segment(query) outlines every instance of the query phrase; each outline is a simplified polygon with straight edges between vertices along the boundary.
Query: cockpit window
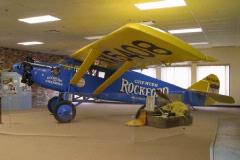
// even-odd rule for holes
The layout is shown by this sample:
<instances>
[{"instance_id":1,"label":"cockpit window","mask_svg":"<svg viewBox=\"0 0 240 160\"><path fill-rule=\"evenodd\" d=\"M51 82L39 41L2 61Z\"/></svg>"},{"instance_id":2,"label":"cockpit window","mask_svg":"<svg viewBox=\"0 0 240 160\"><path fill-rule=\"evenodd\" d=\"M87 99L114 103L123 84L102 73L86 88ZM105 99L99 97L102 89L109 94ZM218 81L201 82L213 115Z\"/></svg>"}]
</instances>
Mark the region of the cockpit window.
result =
<instances>
[{"instance_id":1,"label":"cockpit window","mask_svg":"<svg viewBox=\"0 0 240 160\"><path fill-rule=\"evenodd\" d=\"M88 74L92 76L101 78L105 78L106 72L101 70L101 69L93 67L92 67L88 70L87 74Z\"/></svg>"},{"instance_id":2,"label":"cockpit window","mask_svg":"<svg viewBox=\"0 0 240 160\"><path fill-rule=\"evenodd\" d=\"M108 70L108 69L97 66L91 66L87 73L89 75L96 77L102 78L106 78L110 76L112 76L110 75L114 72L110 70Z\"/></svg>"},{"instance_id":3,"label":"cockpit window","mask_svg":"<svg viewBox=\"0 0 240 160\"><path fill-rule=\"evenodd\" d=\"M93 65L88 69L89 70L85 73L94 77L105 78L110 77L113 72L112 70L106 69L106 68L94 65ZM74 64L69 63L69 61L65 61L65 62L61 64L64 66L64 69L68 69L73 70L71 69L75 70L76 73L78 69L81 64L81 62L77 62L80 64L72 63Z\"/></svg>"},{"instance_id":4,"label":"cockpit window","mask_svg":"<svg viewBox=\"0 0 240 160\"><path fill-rule=\"evenodd\" d=\"M89 72L90 75L95 76L97 75L97 70L95 69L90 69Z\"/></svg>"}]
</instances>

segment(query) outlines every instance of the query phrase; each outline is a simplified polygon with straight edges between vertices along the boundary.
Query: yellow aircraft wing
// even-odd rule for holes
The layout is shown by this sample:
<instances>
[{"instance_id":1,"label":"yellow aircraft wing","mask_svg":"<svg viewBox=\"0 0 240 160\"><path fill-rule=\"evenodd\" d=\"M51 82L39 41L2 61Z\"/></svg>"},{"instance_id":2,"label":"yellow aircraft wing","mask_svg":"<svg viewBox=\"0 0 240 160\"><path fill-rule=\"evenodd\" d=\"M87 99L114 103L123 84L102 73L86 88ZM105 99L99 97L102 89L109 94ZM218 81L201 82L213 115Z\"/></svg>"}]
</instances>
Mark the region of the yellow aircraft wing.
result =
<instances>
[{"instance_id":1,"label":"yellow aircraft wing","mask_svg":"<svg viewBox=\"0 0 240 160\"><path fill-rule=\"evenodd\" d=\"M137 68L142 66L146 66L163 63L169 63L185 61L214 61L215 59L211 57L205 55L200 52L181 40L159 29L141 24L135 23L130 23L107 35L101 39L94 42L82 48L71 55L72 58L83 61L93 49L95 52L99 52L98 59L103 61L117 65L127 61L131 60L136 63L135 67Z\"/></svg>"},{"instance_id":2,"label":"yellow aircraft wing","mask_svg":"<svg viewBox=\"0 0 240 160\"><path fill-rule=\"evenodd\" d=\"M211 57L205 55L200 52L181 40L159 29L141 24L136 23L132 23L126 25L107 35L101 39L94 42L82 48L71 55L71 57L78 60L83 61L77 72L74 76L71 81L72 84L77 84L83 75L93 63L97 61L103 63L104 63L107 68L118 69L103 85L105 87L99 87L96 93L99 93L110 84L124 73L126 70L134 68L145 68L146 66L153 65L165 64L177 62L188 61L215 61L215 59Z\"/></svg>"}]
</instances>

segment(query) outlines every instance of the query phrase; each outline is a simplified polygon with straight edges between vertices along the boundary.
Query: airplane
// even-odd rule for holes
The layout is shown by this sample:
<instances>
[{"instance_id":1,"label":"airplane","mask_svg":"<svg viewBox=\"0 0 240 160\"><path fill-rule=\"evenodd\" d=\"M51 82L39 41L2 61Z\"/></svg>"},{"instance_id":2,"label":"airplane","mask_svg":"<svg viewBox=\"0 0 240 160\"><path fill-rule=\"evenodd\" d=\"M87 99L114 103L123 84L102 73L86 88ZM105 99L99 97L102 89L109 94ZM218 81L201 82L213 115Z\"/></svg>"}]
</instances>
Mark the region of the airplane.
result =
<instances>
[{"instance_id":1,"label":"airplane","mask_svg":"<svg viewBox=\"0 0 240 160\"><path fill-rule=\"evenodd\" d=\"M59 92L59 96L51 98L48 103L48 109L54 116L57 121L61 123L69 123L75 118L76 112L76 107L79 103L88 101L92 98L100 100L123 102L131 104L145 104L146 96L156 96L156 89L161 89L165 94L173 95L188 105L193 106L202 106L212 104L216 102L235 103L232 97L218 94L220 85L218 78L214 75L210 75L186 89L177 86L142 74L134 71L134 69L142 69L148 66L167 65L178 62L191 61L215 61L215 59L200 52L181 40L162 30L149 26L137 23L129 23L102 38L91 43L75 52L61 64L53 64L35 61L29 56L26 61L20 62L13 65L13 70L22 75L22 83L26 83L30 86L34 83L42 87L54 90ZM73 103L80 102L76 104Z\"/></svg>"}]
</instances>

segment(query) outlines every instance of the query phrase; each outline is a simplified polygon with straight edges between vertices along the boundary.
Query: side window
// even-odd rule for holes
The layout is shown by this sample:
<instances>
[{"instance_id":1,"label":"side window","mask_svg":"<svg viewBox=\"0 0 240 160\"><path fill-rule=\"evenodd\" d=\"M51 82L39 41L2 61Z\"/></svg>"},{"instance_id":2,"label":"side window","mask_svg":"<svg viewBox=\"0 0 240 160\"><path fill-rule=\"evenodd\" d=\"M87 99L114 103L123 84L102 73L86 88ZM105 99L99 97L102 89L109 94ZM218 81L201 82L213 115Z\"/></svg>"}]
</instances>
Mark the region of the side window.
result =
<instances>
[{"instance_id":1,"label":"side window","mask_svg":"<svg viewBox=\"0 0 240 160\"><path fill-rule=\"evenodd\" d=\"M100 68L99 68L93 67L95 68L91 68L87 71L87 75L88 74L94 77L105 78L106 76L106 72L104 71Z\"/></svg>"},{"instance_id":2,"label":"side window","mask_svg":"<svg viewBox=\"0 0 240 160\"><path fill-rule=\"evenodd\" d=\"M112 72L111 70L107 70L107 69L96 66L92 66L87 70L86 74L87 74L93 77L106 78L110 76L111 76ZM77 72L77 68L75 68L76 73Z\"/></svg>"},{"instance_id":3,"label":"side window","mask_svg":"<svg viewBox=\"0 0 240 160\"><path fill-rule=\"evenodd\" d=\"M101 78L105 78L105 74L106 76L105 72L101 71L98 72L98 77Z\"/></svg>"}]
</instances>

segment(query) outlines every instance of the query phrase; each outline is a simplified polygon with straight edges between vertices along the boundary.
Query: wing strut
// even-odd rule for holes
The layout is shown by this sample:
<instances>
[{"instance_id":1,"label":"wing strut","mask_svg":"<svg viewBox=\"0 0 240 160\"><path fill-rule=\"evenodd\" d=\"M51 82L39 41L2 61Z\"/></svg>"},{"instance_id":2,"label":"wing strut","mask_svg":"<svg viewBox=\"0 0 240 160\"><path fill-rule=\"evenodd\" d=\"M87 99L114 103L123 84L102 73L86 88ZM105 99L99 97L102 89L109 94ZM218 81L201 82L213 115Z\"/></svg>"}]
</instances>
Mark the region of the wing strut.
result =
<instances>
[{"instance_id":1,"label":"wing strut","mask_svg":"<svg viewBox=\"0 0 240 160\"><path fill-rule=\"evenodd\" d=\"M93 94L95 95L99 94L103 91L110 85L125 72L130 68L133 66L134 66L134 62L131 61L127 61L115 72L106 80L95 90Z\"/></svg>"},{"instance_id":2,"label":"wing strut","mask_svg":"<svg viewBox=\"0 0 240 160\"><path fill-rule=\"evenodd\" d=\"M90 50L87 56L75 74L71 80L71 82L70 83L74 85L76 85L82 77L87 71L89 68L94 62L101 53L100 51L93 48L91 49Z\"/></svg>"}]
</instances>

